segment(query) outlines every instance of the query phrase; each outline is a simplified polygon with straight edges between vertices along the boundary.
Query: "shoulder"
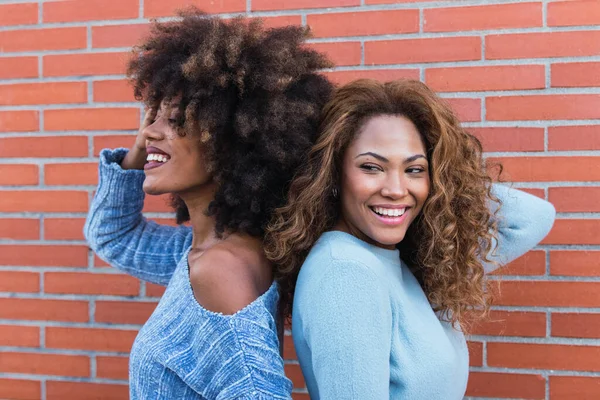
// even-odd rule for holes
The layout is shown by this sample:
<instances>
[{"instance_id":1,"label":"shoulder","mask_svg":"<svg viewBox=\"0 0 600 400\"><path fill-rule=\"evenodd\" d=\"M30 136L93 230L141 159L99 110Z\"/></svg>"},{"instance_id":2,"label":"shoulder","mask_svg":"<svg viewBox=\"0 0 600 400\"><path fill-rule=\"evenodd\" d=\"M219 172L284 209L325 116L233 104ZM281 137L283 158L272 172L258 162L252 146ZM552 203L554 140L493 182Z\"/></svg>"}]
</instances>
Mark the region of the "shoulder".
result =
<instances>
[{"instance_id":1,"label":"shoulder","mask_svg":"<svg viewBox=\"0 0 600 400\"><path fill-rule=\"evenodd\" d=\"M208 310L229 315L235 313L250 304L262 294L259 286L252 259L248 256L248 252L230 245L224 242L207 249L202 255L190 260L190 282L196 299L201 306Z\"/></svg>"}]
</instances>

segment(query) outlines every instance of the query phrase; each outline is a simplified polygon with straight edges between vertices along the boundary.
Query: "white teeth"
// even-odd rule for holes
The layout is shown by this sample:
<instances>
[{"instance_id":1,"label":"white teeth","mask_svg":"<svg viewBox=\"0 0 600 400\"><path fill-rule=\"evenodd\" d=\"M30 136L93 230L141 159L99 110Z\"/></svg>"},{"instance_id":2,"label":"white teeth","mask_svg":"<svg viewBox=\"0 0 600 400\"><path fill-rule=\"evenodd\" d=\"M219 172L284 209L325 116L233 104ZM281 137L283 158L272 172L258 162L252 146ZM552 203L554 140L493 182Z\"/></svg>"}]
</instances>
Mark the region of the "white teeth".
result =
<instances>
[{"instance_id":1,"label":"white teeth","mask_svg":"<svg viewBox=\"0 0 600 400\"><path fill-rule=\"evenodd\" d=\"M397 217L403 215L405 212L406 208L398 209L390 209L379 207L374 207L373 210L378 214L386 216Z\"/></svg>"},{"instance_id":2,"label":"white teeth","mask_svg":"<svg viewBox=\"0 0 600 400\"><path fill-rule=\"evenodd\" d=\"M167 156L159 154L153 153L147 155L147 161L156 161L161 162L163 163L168 161L169 159Z\"/></svg>"}]
</instances>

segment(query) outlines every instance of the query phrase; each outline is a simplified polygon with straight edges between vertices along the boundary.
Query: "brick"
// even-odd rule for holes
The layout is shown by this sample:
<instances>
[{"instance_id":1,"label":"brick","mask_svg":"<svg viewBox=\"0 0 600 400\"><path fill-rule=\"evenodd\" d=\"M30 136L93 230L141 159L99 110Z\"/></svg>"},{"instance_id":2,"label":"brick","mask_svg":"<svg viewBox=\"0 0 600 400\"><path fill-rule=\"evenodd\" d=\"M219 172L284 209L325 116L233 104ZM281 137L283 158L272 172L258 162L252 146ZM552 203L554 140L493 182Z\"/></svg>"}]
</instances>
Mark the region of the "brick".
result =
<instances>
[{"instance_id":1,"label":"brick","mask_svg":"<svg viewBox=\"0 0 600 400\"><path fill-rule=\"evenodd\" d=\"M3 191L0 197L0 212L87 212L88 208L88 193L84 191L41 191Z\"/></svg>"},{"instance_id":2,"label":"brick","mask_svg":"<svg viewBox=\"0 0 600 400\"><path fill-rule=\"evenodd\" d=\"M209 2L201 0L173 0L166 2L163 0L144 0L144 17L148 18L152 17L169 16L175 15L176 10L185 9L187 6L194 5L200 8L204 11L210 14L225 13L242 12L246 11L246 0L240 0L214 1Z\"/></svg>"},{"instance_id":3,"label":"brick","mask_svg":"<svg viewBox=\"0 0 600 400\"><path fill-rule=\"evenodd\" d=\"M44 289L46 293L77 294L115 295L126 296L131 296L138 295L140 285L138 280L128 275L116 274L103 274L83 272L45 272Z\"/></svg>"},{"instance_id":4,"label":"brick","mask_svg":"<svg viewBox=\"0 0 600 400\"><path fill-rule=\"evenodd\" d=\"M39 111L25 110L23 111L4 111L0 112L0 132L26 132L37 131L39 128Z\"/></svg>"},{"instance_id":5,"label":"brick","mask_svg":"<svg viewBox=\"0 0 600 400\"><path fill-rule=\"evenodd\" d=\"M548 3L547 14L547 22L548 26L565 26L588 25L596 25L600 24L600 4L595 0L589 0L585 1L557 1Z\"/></svg>"},{"instance_id":6,"label":"brick","mask_svg":"<svg viewBox=\"0 0 600 400\"><path fill-rule=\"evenodd\" d=\"M533 195L542 199L546 200L544 189L534 188L519 188L519 190L520 190Z\"/></svg>"},{"instance_id":7,"label":"brick","mask_svg":"<svg viewBox=\"0 0 600 400\"><path fill-rule=\"evenodd\" d=\"M365 4L369 5L376 4L395 4L414 3L421 3L434 2L439 0L365 0Z\"/></svg>"},{"instance_id":8,"label":"brick","mask_svg":"<svg viewBox=\"0 0 600 400\"><path fill-rule=\"evenodd\" d=\"M310 397L308 393L292 393L292 400L310 400Z\"/></svg>"},{"instance_id":9,"label":"brick","mask_svg":"<svg viewBox=\"0 0 600 400\"><path fill-rule=\"evenodd\" d=\"M285 371L285 375L291 380L294 388L304 388L305 384L302 372L298 364L285 364L284 367Z\"/></svg>"},{"instance_id":10,"label":"brick","mask_svg":"<svg viewBox=\"0 0 600 400\"><path fill-rule=\"evenodd\" d=\"M445 98L444 100L448 103L461 122L472 122L481 120L481 99L465 98Z\"/></svg>"},{"instance_id":11,"label":"brick","mask_svg":"<svg viewBox=\"0 0 600 400\"><path fill-rule=\"evenodd\" d=\"M139 108L92 108L88 109L50 110L45 111L45 129L49 131L76 130L99 130L103 131L112 130L119 130L138 129L140 118L140 112Z\"/></svg>"},{"instance_id":12,"label":"brick","mask_svg":"<svg viewBox=\"0 0 600 400\"><path fill-rule=\"evenodd\" d=\"M0 185L37 185L39 182L39 178L38 174L39 168L37 165L20 165L2 164L0 167Z\"/></svg>"},{"instance_id":13,"label":"brick","mask_svg":"<svg viewBox=\"0 0 600 400\"><path fill-rule=\"evenodd\" d=\"M420 73L418 69L380 69L376 70L361 70L337 71L325 72L324 75L334 83L339 85L344 84L357 79L374 79L382 81L390 81L400 79L419 79Z\"/></svg>"},{"instance_id":14,"label":"brick","mask_svg":"<svg viewBox=\"0 0 600 400\"><path fill-rule=\"evenodd\" d=\"M130 350L138 331L133 330L113 329L62 327L46 327L46 332L45 337L46 343L46 347L51 348L85 350L115 352L127 352Z\"/></svg>"},{"instance_id":15,"label":"brick","mask_svg":"<svg viewBox=\"0 0 600 400\"><path fill-rule=\"evenodd\" d=\"M45 173L45 183L48 185L97 185L98 179L98 165L95 163L71 163L67 164L48 164L44 167Z\"/></svg>"},{"instance_id":16,"label":"brick","mask_svg":"<svg viewBox=\"0 0 600 400\"><path fill-rule=\"evenodd\" d=\"M365 43L365 64L388 64L419 63L453 61L481 60L481 39L478 37L450 37L448 38L432 38L375 41L369 41Z\"/></svg>"},{"instance_id":17,"label":"brick","mask_svg":"<svg viewBox=\"0 0 600 400\"><path fill-rule=\"evenodd\" d=\"M361 46L360 42L338 42L334 43L310 43L309 46L315 50L326 54L326 55L335 65L340 66L359 65L361 62Z\"/></svg>"},{"instance_id":18,"label":"brick","mask_svg":"<svg viewBox=\"0 0 600 400\"><path fill-rule=\"evenodd\" d=\"M550 251L550 275L565 276L588 276L595 277L600 276L600 251Z\"/></svg>"},{"instance_id":19,"label":"brick","mask_svg":"<svg viewBox=\"0 0 600 400\"><path fill-rule=\"evenodd\" d=\"M93 260L94 267L110 267L110 265L102 260L96 255L94 253L94 262Z\"/></svg>"},{"instance_id":20,"label":"brick","mask_svg":"<svg viewBox=\"0 0 600 400\"><path fill-rule=\"evenodd\" d=\"M549 376L549 387L550 395L552 400L571 400L575 398L578 400L594 400L600 398L600 378L596 377L564 376Z\"/></svg>"},{"instance_id":21,"label":"brick","mask_svg":"<svg viewBox=\"0 0 600 400\"><path fill-rule=\"evenodd\" d=\"M252 11L279 10L292 9L321 8L339 7L358 6L360 5L360 0L253 0L251 4Z\"/></svg>"},{"instance_id":22,"label":"brick","mask_svg":"<svg viewBox=\"0 0 600 400\"><path fill-rule=\"evenodd\" d=\"M486 372L478 372L474 371L469 373L469 378L466 392L466 396L483 397L509 398L530 399L545 399L545 378L541 375Z\"/></svg>"},{"instance_id":23,"label":"brick","mask_svg":"<svg viewBox=\"0 0 600 400\"><path fill-rule=\"evenodd\" d=\"M79 382L55 381L47 381L46 386L47 400L63 400L67 399L72 400L129 400L128 386L125 384L113 384L101 383Z\"/></svg>"},{"instance_id":24,"label":"brick","mask_svg":"<svg viewBox=\"0 0 600 400\"><path fill-rule=\"evenodd\" d=\"M43 12L43 21L47 23L104 20L127 19L139 17L139 0L70 0L44 3Z\"/></svg>"},{"instance_id":25,"label":"brick","mask_svg":"<svg viewBox=\"0 0 600 400\"><path fill-rule=\"evenodd\" d=\"M139 43L143 37L147 36L150 31L150 24L144 23L140 24L115 25L99 26L92 27L92 47L96 48L119 47L131 47Z\"/></svg>"},{"instance_id":26,"label":"brick","mask_svg":"<svg viewBox=\"0 0 600 400\"><path fill-rule=\"evenodd\" d=\"M0 26L35 24L38 22L38 3L23 3L21 4L10 4L0 5ZM0 397L3 397L0 393Z\"/></svg>"},{"instance_id":27,"label":"brick","mask_svg":"<svg viewBox=\"0 0 600 400\"><path fill-rule=\"evenodd\" d=\"M96 356L96 376L99 378L113 379L126 380L128 379L128 357L110 356Z\"/></svg>"},{"instance_id":28,"label":"brick","mask_svg":"<svg viewBox=\"0 0 600 400\"><path fill-rule=\"evenodd\" d=\"M4 52L46 51L53 50L61 50L84 49L87 44L87 33L85 27L68 27L66 28L33 29L4 31L0 32L0 48Z\"/></svg>"},{"instance_id":29,"label":"brick","mask_svg":"<svg viewBox=\"0 0 600 400\"><path fill-rule=\"evenodd\" d=\"M554 32L534 33L487 35L485 41L485 53L487 59L513 59L530 58L594 56L600 54L600 31L574 31L570 32Z\"/></svg>"},{"instance_id":30,"label":"brick","mask_svg":"<svg viewBox=\"0 0 600 400\"><path fill-rule=\"evenodd\" d=\"M129 84L127 80L105 80L101 81L97 81L93 83L94 102L132 102L136 101L133 92L133 87Z\"/></svg>"},{"instance_id":31,"label":"brick","mask_svg":"<svg viewBox=\"0 0 600 400\"><path fill-rule=\"evenodd\" d=\"M88 263L88 250L87 246L79 245L42 245L2 244L0 247L0 265L25 266L85 267Z\"/></svg>"},{"instance_id":32,"label":"brick","mask_svg":"<svg viewBox=\"0 0 600 400\"><path fill-rule=\"evenodd\" d=\"M486 127L484 128L467 128L468 131L479 139L483 146L485 152L508 152L539 151L544 151L544 128L501 127Z\"/></svg>"},{"instance_id":33,"label":"brick","mask_svg":"<svg viewBox=\"0 0 600 400\"><path fill-rule=\"evenodd\" d=\"M35 272L9 271L0 271L0 292L6 292L35 293L40 291L40 274Z\"/></svg>"},{"instance_id":34,"label":"brick","mask_svg":"<svg viewBox=\"0 0 600 400\"><path fill-rule=\"evenodd\" d=\"M545 66L541 65L534 65L512 66L508 65L506 66L487 66L444 68L430 68L425 70L425 82L434 90L440 92L488 91L497 90L512 90L541 89L545 88Z\"/></svg>"},{"instance_id":35,"label":"brick","mask_svg":"<svg viewBox=\"0 0 600 400\"><path fill-rule=\"evenodd\" d=\"M481 342L467 341L468 350L469 354L469 366L483 366L483 343Z\"/></svg>"},{"instance_id":36,"label":"brick","mask_svg":"<svg viewBox=\"0 0 600 400\"><path fill-rule=\"evenodd\" d=\"M494 302L495 305L514 306L557 307L600 307L600 283L596 282L541 281L503 281L500 286L500 294Z\"/></svg>"},{"instance_id":37,"label":"brick","mask_svg":"<svg viewBox=\"0 0 600 400\"><path fill-rule=\"evenodd\" d=\"M529 276L544 275L546 270L546 256L544 251L529 251L524 255L513 261L505 266L500 268L492 273L492 275L506 275Z\"/></svg>"},{"instance_id":38,"label":"brick","mask_svg":"<svg viewBox=\"0 0 600 400\"><path fill-rule=\"evenodd\" d=\"M490 311L489 317L474 324L468 333L478 335L507 336L536 337L546 337L546 317L545 313L526 312L517 312L495 311Z\"/></svg>"},{"instance_id":39,"label":"brick","mask_svg":"<svg viewBox=\"0 0 600 400\"><path fill-rule=\"evenodd\" d=\"M145 199L143 212L173 212L173 208L169 206L171 195L166 193L165 195L161 195L157 196L153 195L146 195Z\"/></svg>"},{"instance_id":40,"label":"brick","mask_svg":"<svg viewBox=\"0 0 600 400\"><path fill-rule=\"evenodd\" d=\"M87 301L54 300L40 299L6 298L0 298L0 319L26 320L45 321L78 322L87 322L89 319L89 306Z\"/></svg>"},{"instance_id":41,"label":"brick","mask_svg":"<svg viewBox=\"0 0 600 400\"><path fill-rule=\"evenodd\" d=\"M84 240L83 230L85 219L83 218L45 218L44 223L44 240Z\"/></svg>"},{"instance_id":42,"label":"brick","mask_svg":"<svg viewBox=\"0 0 600 400\"><path fill-rule=\"evenodd\" d=\"M8 57L0 58L0 79L32 78L35 78L39 76L38 71L38 64L37 57L31 57Z\"/></svg>"},{"instance_id":43,"label":"brick","mask_svg":"<svg viewBox=\"0 0 600 400\"><path fill-rule=\"evenodd\" d=\"M40 328L33 326L4 325L0 325L0 346L21 347L39 347L40 343Z\"/></svg>"},{"instance_id":44,"label":"brick","mask_svg":"<svg viewBox=\"0 0 600 400\"><path fill-rule=\"evenodd\" d=\"M559 63L551 65L551 87L596 87L600 86L600 62L575 62L571 63Z\"/></svg>"},{"instance_id":45,"label":"brick","mask_svg":"<svg viewBox=\"0 0 600 400\"><path fill-rule=\"evenodd\" d=\"M489 158L490 162L500 161L504 167L503 176L506 181L515 182L587 181L596 181L600 180L600 158L587 156L575 157L562 156L560 157L515 157Z\"/></svg>"},{"instance_id":46,"label":"brick","mask_svg":"<svg viewBox=\"0 0 600 400\"><path fill-rule=\"evenodd\" d=\"M590 94L576 94L572 95L541 95L519 96L489 97L486 100L486 118L491 121L498 120L551 120L574 119L595 119L600 118L600 95Z\"/></svg>"},{"instance_id":47,"label":"brick","mask_svg":"<svg viewBox=\"0 0 600 400\"><path fill-rule=\"evenodd\" d=\"M543 344L494 343L488 341L487 346L487 355L488 365L494 367L523 368L564 370L587 371L600 371L600 347L596 346L563 345Z\"/></svg>"},{"instance_id":48,"label":"brick","mask_svg":"<svg viewBox=\"0 0 600 400\"><path fill-rule=\"evenodd\" d=\"M146 296L151 297L161 297L164 293L166 288L163 286L158 285L150 283L146 283Z\"/></svg>"},{"instance_id":49,"label":"brick","mask_svg":"<svg viewBox=\"0 0 600 400\"><path fill-rule=\"evenodd\" d=\"M116 52L118 53L96 53L53 55L44 56L42 70L43 76L80 76L99 75L124 74L129 56L129 53Z\"/></svg>"},{"instance_id":50,"label":"brick","mask_svg":"<svg viewBox=\"0 0 600 400\"><path fill-rule=\"evenodd\" d=\"M555 207L558 212L600 212L600 187L555 187L553 188L549 188L549 200Z\"/></svg>"},{"instance_id":51,"label":"brick","mask_svg":"<svg viewBox=\"0 0 600 400\"><path fill-rule=\"evenodd\" d=\"M339 13L317 14L307 16L307 25L310 27L314 37L334 37L378 35L408 33L419 32L419 10L395 10Z\"/></svg>"},{"instance_id":52,"label":"brick","mask_svg":"<svg viewBox=\"0 0 600 400\"><path fill-rule=\"evenodd\" d=\"M113 301L96 301L95 322L122 324L136 324L141 325L145 323L157 306L157 302L135 302Z\"/></svg>"},{"instance_id":53,"label":"brick","mask_svg":"<svg viewBox=\"0 0 600 400\"><path fill-rule=\"evenodd\" d=\"M546 244L600 244L600 235L597 234L600 232L600 219L557 219L550 233L541 243Z\"/></svg>"},{"instance_id":54,"label":"brick","mask_svg":"<svg viewBox=\"0 0 600 400\"><path fill-rule=\"evenodd\" d=\"M14 379L8 378L0 378L0 398L3 398L17 400L39 400L41 397L41 382L33 380Z\"/></svg>"},{"instance_id":55,"label":"brick","mask_svg":"<svg viewBox=\"0 0 600 400\"><path fill-rule=\"evenodd\" d=\"M543 25L542 4L531 2L530 3L475 6L443 8L432 8L424 10L424 32L432 32L463 31L500 29L541 27Z\"/></svg>"},{"instance_id":56,"label":"brick","mask_svg":"<svg viewBox=\"0 0 600 400\"><path fill-rule=\"evenodd\" d=\"M600 314L576 313L552 313L551 319L552 323L551 328L551 335L557 337L586 338L600 338Z\"/></svg>"},{"instance_id":57,"label":"brick","mask_svg":"<svg viewBox=\"0 0 600 400\"><path fill-rule=\"evenodd\" d=\"M94 157L98 157L100 155L100 151L104 149L115 149L121 147L130 148L134 145L135 141L135 135L109 135L107 136L94 136Z\"/></svg>"},{"instance_id":58,"label":"brick","mask_svg":"<svg viewBox=\"0 0 600 400\"><path fill-rule=\"evenodd\" d=\"M0 106L12 105L37 105L62 104L83 103L87 102L87 86L86 82L51 82L47 83L0 84Z\"/></svg>"},{"instance_id":59,"label":"brick","mask_svg":"<svg viewBox=\"0 0 600 400\"><path fill-rule=\"evenodd\" d=\"M82 356L30 353L8 352L3 352L0 358L0 372L45 375L67 376L80 377L90 377L90 362L88 356Z\"/></svg>"},{"instance_id":60,"label":"brick","mask_svg":"<svg viewBox=\"0 0 600 400\"><path fill-rule=\"evenodd\" d=\"M60 137L16 137L0 138L0 157L86 157L88 153L87 137L83 136L64 136Z\"/></svg>"},{"instance_id":61,"label":"brick","mask_svg":"<svg viewBox=\"0 0 600 400\"><path fill-rule=\"evenodd\" d=\"M593 126L566 126L548 127L548 149L552 151L571 150L600 150L600 125Z\"/></svg>"},{"instance_id":62,"label":"brick","mask_svg":"<svg viewBox=\"0 0 600 400\"><path fill-rule=\"evenodd\" d=\"M295 360L297 359L297 355L295 349L292 336L287 334L284 338L283 343L283 356L284 360Z\"/></svg>"},{"instance_id":63,"label":"brick","mask_svg":"<svg viewBox=\"0 0 600 400\"><path fill-rule=\"evenodd\" d=\"M291 25L298 25L298 26L302 25L302 17L299 15L287 15L283 16L261 17L263 21L264 26L267 28L283 27Z\"/></svg>"},{"instance_id":64,"label":"brick","mask_svg":"<svg viewBox=\"0 0 600 400\"><path fill-rule=\"evenodd\" d=\"M40 225L39 219L23 218L0 218L0 239L27 240L35 240L39 239ZM2 176L1 168L0 170L0 176Z\"/></svg>"}]
</instances>

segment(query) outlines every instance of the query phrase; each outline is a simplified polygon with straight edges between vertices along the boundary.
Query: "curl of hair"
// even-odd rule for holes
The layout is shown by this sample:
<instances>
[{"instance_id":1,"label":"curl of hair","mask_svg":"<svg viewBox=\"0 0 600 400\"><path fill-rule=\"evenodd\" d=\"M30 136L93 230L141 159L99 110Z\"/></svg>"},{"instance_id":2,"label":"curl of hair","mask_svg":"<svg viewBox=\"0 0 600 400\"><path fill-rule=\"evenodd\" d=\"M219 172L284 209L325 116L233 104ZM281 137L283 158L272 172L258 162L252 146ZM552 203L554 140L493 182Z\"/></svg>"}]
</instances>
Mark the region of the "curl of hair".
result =
<instances>
[{"instance_id":1,"label":"curl of hair","mask_svg":"<svg viewBox=\"0 0 600 400\"><path fill-rule=\"evenodd\" d=\"M463 325L467 323L467 316L486 313L489 307L489 293L485 290L483 263L491 262L488 258L497 234L496 213L500 202L491 192L491 178L487 175L480 142L464 130L448 105L424 84L414 80L401 80L385 83L369 80L359 80L339 88L324 109L320 128L321 134L309 155L309 161L295 178L291 185L287 204L277 210L267 231L266 242L267 255L278 267L283 292L288 295L282 299L287 317L291 313L296 280L301 266L310 249L323 232L332 229L340 216L339 201L331 194L341 180L340 169L345 151L368 119L381 115L403 116L412 121L423 139L430 167L430 194L421 212L409 228L403 241L397 245L402 259L414 273L440 319Z\"/></svg>"},{"instance_id":2,"label":"curl of hair","mask_svg":"<svg viewBox=\"0 0 600 400\"><path fill-rule=\"evenodd\" d=\"M150 35L135 49L127 71L137 99L145 102L148 107L158 107L161 102L177 99L179 111L174 127L180 135L193 134L201 138L208 167L217 186L215 197L206 212L216 218L216 233L241 232L256 236L262 236L274 209L284 204L290 181L316 138L321 109L330 97L333 85L317 71L332 66L325 56L303 45L310 32L305 28L297 26L265 29L260 19L235 18L227 21L192 8L179 13L178 20L153 24ZM174 195L172 203L175 208L178 224L189 220L189 213L183 201Z\"/></svg>"}]
</instances>

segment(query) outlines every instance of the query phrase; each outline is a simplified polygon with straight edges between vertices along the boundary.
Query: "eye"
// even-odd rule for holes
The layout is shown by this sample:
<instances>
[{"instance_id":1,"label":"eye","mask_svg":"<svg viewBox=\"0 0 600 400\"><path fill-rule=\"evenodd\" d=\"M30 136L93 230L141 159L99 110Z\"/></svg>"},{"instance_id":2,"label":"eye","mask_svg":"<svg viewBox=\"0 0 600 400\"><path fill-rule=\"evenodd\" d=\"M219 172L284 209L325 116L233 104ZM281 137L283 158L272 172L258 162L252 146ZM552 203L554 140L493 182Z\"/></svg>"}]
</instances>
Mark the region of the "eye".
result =
<instances>
[{"instance_id":1,"label":"eye","mask_svg":"<svg viewBox=\"0 0 600 400\"><path fill-rule=\"evenodd\" d=\"M417 173L421 173L426 172L426 169L424 167L418 166L414 166L416 167L410 167L405 171L408 173L414 174Z\"/></svg>"},{"instance_id":2,"label":"eye","mask_svg":"<svg viewBox=\"0 0 600 400\"><path fill-rule=\"evenodd\" d=\"M177 124L177 119L171 118L169 118L168 121L171 124Z\"/></svg>"},{"instance_id":3,"label":"eye","mask_svg":"<svg viewBox=\"0 0 600 400\"><path fill-rule=\"evenodd\" d=\"M379 166L372 164L363 164L359 167L363 170L370 172L382 171L382 170Z\"/></svg>"}]
</instances>

